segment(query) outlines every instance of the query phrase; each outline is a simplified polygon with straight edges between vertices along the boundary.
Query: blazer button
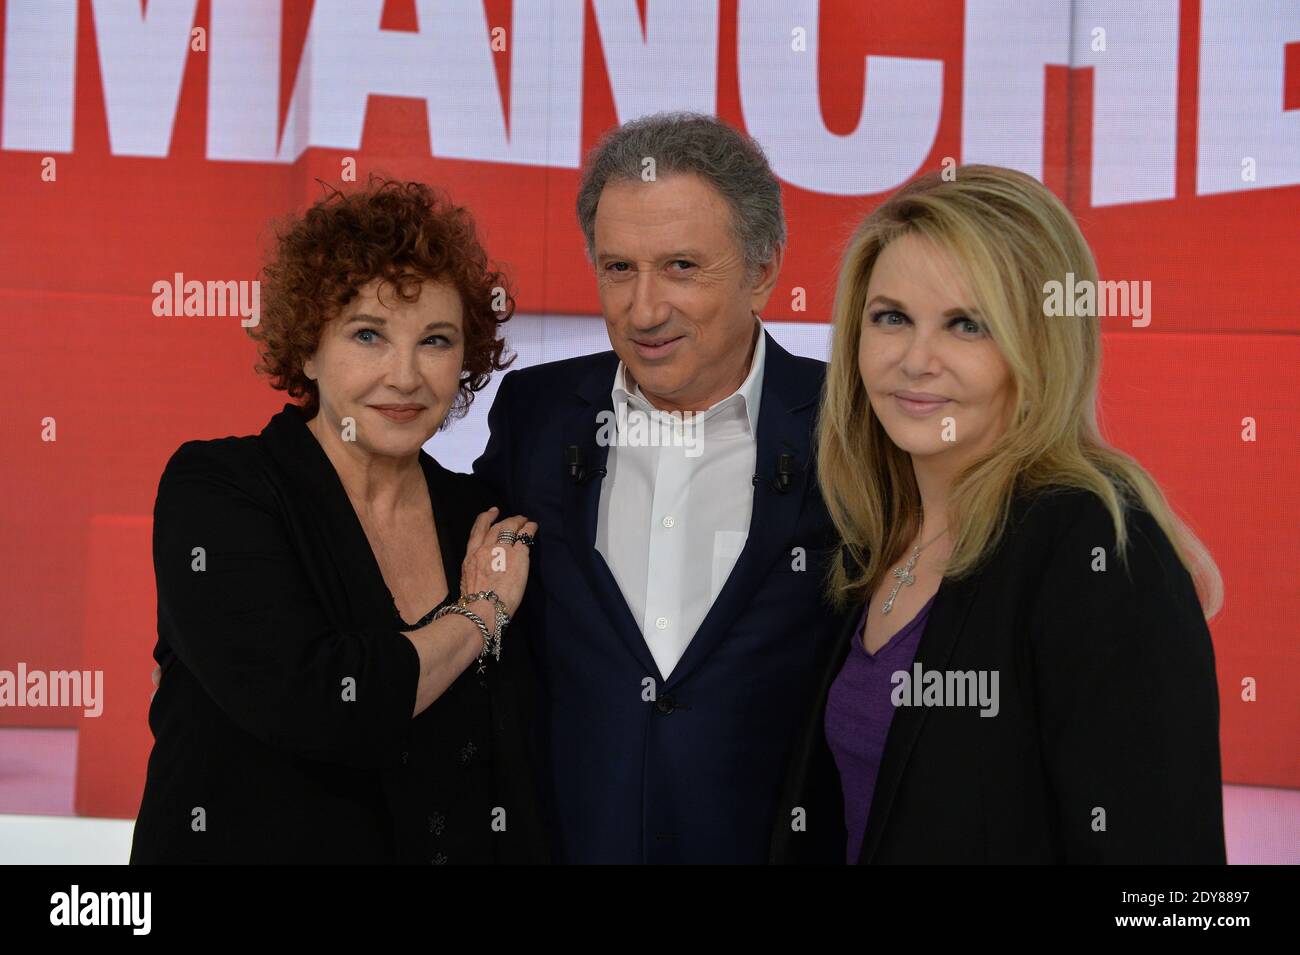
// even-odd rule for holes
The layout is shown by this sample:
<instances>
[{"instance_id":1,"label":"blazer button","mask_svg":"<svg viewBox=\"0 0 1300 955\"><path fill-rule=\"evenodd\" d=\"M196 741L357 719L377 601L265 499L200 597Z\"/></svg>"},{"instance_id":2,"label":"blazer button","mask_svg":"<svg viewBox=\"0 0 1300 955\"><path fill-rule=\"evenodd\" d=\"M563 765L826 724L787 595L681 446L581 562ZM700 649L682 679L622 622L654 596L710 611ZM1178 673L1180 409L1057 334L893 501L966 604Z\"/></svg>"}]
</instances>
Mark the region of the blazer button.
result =
<instances>
[{"instance_id":1,"label":"blazer button","mask_svg":"<svg viewBox=\"0 0 1300 955\"><path fill-rule=\"evenodd\" d=\"M659 713L666 715L670 714L676 709L676 705L671 695L666 695L659 698L656 702L656 708Z\"/></svg>"}]
</instances>

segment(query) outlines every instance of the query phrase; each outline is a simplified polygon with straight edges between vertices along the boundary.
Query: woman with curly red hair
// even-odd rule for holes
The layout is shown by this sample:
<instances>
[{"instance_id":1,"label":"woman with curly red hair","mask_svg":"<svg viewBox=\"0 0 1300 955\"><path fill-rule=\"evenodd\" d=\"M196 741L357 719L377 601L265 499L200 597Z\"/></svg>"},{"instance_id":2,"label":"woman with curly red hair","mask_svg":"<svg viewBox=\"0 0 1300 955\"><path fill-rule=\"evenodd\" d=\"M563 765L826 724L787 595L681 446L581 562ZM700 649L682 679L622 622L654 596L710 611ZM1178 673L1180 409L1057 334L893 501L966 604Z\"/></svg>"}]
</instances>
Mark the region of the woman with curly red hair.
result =
<instances>
[{"instance_id":1,"label":"woman with curly red hair","mask_svg":"<svg viewBox=\"0 0 1300 955\"><path fill-rule=\"evenodd\" d=\"M477 478L448 471L422 449L429 439L465 410L503 362L499 328L513 315L514 303L480 245L470 215L421 183L373 181L362 192L329 194L283 231L266 271L263 320L250 330L274 387L294 396L258 435L186 442L172 455L161 478L153 517L160 681L148 718L155 738L133 842L131 862L476 863L544 860L516 693L522 689L521 654L502 636L524 593L536 524L519 515L502 518Z\"/></svg>"}]
</instances>

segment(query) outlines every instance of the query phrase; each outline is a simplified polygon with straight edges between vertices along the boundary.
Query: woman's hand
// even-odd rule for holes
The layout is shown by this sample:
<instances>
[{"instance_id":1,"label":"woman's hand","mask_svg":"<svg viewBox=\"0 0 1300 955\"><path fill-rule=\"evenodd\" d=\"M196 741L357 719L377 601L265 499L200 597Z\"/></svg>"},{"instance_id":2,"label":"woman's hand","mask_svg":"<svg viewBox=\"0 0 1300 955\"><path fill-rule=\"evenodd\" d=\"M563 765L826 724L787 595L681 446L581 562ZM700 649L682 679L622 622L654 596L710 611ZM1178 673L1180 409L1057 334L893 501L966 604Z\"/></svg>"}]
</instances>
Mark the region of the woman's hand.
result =
<instances>
[{"instance_id":1,"label":"woman's hand","mask_svg":"<svg viewBox=\"0 0 1300 955\"><path fill-rule=\"evenodd\" d=\"M529 546L523 542L498 543L497 537L502 531L535 536L539 526L520 514L492 523L499 511L495 506L479 515L471 529L461 573L461 591L466 594L487 590L493 590L505 605L509 614L514 615L523 596L529 571ZM494 609L490 609L483 618L490 628L494 615Z\"/></svg>"}]
</instances>

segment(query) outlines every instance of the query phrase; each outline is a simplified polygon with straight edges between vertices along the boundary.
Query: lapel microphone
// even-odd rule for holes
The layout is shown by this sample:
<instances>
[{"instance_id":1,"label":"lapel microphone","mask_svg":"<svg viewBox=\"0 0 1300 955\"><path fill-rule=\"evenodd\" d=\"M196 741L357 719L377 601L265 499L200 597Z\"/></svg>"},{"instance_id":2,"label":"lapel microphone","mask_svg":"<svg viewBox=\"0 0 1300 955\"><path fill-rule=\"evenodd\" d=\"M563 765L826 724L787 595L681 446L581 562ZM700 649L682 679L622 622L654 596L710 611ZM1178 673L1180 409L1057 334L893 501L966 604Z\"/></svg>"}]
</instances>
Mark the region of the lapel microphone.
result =
<instances>
[{"instance_id":1,"label":"lapel microphone","mask_svg":"<svg viewBox=\"0 0 1300 955\"><path fill-rule=\"evenodd\" d=\"M564 454L567 473L570 480L580 485L585 483L595 476L605 477L606 468L602 467L588 471L585 465L585 457L583 449L576 444L566 445Z\"/></svg>"},{"instance_id":2,"label":"lapel microphone","mask_svg":"<svg viewBox=\"0 0 1300 955\"><path fill-rule=\"evenodd\" d=\"M773 488L779 493L785 493L790 490L796 470L794 464L794 456L789 453L781 453L778 457L775 477L771 483ZM760 475L754 474L752 482L755 486L759 483Z\"/></svg>"}]
</instances>

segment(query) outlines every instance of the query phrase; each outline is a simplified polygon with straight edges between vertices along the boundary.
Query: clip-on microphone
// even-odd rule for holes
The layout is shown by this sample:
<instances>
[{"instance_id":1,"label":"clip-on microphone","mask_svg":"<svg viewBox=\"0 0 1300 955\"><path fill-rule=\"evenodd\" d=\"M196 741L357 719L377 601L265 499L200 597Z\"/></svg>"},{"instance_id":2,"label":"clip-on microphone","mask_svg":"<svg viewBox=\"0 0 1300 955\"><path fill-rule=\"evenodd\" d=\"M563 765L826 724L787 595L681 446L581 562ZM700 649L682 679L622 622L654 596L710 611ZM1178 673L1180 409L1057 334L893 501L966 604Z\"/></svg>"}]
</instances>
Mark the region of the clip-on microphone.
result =
<instances>
[{"instance_id":1,"label":"clip-on microphone","mask_svg":"<svg viewBox=\"0 0 1300 955\"><path fill-rule=\"evenodd\" d=\"M783 452L778 457L775 477L770 484L779 493L785 493L790 490L796 470L794 466L794 458L792 454ZM757 485L759 481L759 474L754 474L752 484Z\"/></svg>"},{"instance_id":2,"label":"clip-on microphone","mask_svg":"<svg viewBox=\"0 0 1300 955\"><path fill-rule=\"evenodd\" d=\"M565 459L566 469L570 480L577 484L584 484L593 477L598 475L602 478L606 473L606 468L602 467L588 471L585 465L585 456L583 450L580 446L571 444L565 447Z\"/></svg>"}]
</instances>

